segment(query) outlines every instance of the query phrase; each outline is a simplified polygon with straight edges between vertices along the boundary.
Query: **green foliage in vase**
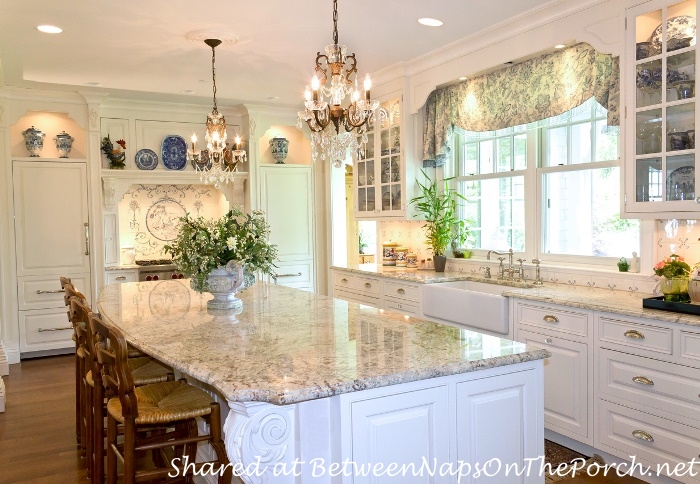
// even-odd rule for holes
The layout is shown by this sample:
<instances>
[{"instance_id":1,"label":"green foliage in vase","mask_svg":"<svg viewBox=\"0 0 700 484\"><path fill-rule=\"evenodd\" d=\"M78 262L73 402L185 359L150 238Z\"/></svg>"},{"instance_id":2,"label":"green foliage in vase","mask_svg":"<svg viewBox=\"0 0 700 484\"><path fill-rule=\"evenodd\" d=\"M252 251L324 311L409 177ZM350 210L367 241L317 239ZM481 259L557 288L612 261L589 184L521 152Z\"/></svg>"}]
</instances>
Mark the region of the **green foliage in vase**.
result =
<instances>
[{"instance_id":1,"label":"green foliage in vase","mask_svg":"<svg viewBox=\"0 0 700 484\"><path fill-rule=\"evenodd\" d=\"M421 193L410 201L424 217L426 222L423 226L426 230L427 235L426 242L431 248L435 256L443 256L447 247L458 234L462 232L462 227L466 228L465 223L458 218L458 212L457 199L466 200L457 191L450 188L448 182L453 178L447 178L442 181L443 186L441 191L437 180L431 180L425 172L421 170L428 183L424 184L416 180Z\"/></svg>"},{"instance_id":2,"label":"green foliage in vase","mask_svg":"<svg viewBox=\"0 0 700 484\"><path fill-rule=\"evenodd\" d=\"M690 266L684 261L682 257L676 254L671 254L670 256L662 260L654 266L654 271L656 275L668 278L676 277L689 276L691 272Z\"/></svg>"},{"instance_id":3,"label":"green foliage in vase","mask_svg":"<svg viewBox=\"0 0 700 484\"><path fill-rule=\"evenodd\" d=\"M277 246L268 242L270 230L262 211L256 211L246 214L239 208L235 207L218 220L207 219L203 217L193 218L188 214L180 219L181 225L177 238L172 243L164 247L165 253L172 255L173 263L183 274L194 279L195 290L203 290L206 278L213 269L224 266L231 260L239 261L251 272L259 271L265 274L274 275L274 262L277 257Z\"/></svg>"}]
</instances>

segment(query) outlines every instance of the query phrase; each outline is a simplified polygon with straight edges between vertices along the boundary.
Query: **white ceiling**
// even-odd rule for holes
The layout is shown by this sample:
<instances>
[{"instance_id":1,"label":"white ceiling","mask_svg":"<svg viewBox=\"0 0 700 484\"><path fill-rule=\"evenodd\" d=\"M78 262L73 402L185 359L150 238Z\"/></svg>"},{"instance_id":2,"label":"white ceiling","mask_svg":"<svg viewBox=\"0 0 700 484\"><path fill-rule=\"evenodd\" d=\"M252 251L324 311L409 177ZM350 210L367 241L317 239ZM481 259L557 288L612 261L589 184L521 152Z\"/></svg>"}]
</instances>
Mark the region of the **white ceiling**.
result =
<instances>
[{"instance_id":1,"label":"white ceiling","mask_svg":"<svg viewBox=\"0 0 700 484\"><path fill-rule=\"evenodd\" d=\"M183 100L205 104L211 101L211 51L206 45L188 42L184 34L197 30L224 31L238 38L238 43L217 48L217 97L224 103L245 102L293 106L301 104L303 91L313 72L316 53L332 41L332 0L251 0L195 2L182 0L34 0L1 0L0 5L0 59L5 86L57 89L108 91L119 97ZM459 39L549 2L539 0L339 0L339 41L357 55L359 74L372 73L399 62L413 59ZM63 34L51 35L38 32L35 27L41 23L63 27ZM417 23L418 17L435 17L445 22L438 28L425 27ZM85 87L90 82L102 84L99 88ZM196 91L190 95L182 95L183 90Z\"/></svg>"}]
</instances>

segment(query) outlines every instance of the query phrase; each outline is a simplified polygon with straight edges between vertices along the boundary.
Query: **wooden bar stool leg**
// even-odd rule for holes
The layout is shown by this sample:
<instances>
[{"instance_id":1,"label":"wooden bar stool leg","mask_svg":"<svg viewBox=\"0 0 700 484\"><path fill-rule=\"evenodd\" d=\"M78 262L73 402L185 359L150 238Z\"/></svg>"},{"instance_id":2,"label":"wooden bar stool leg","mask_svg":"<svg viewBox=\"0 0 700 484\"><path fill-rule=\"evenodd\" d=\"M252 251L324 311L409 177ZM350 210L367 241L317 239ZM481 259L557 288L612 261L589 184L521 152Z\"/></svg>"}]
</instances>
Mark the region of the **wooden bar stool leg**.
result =
<instances>
[{"instance_id":1,"label":"wooden bar stool leg","mask_svg":"<svg viewBox=\"0 0 700 484\"><path fill-rule=\"evenodd\" d=\"M93 390L91 386L86 384L85 389L85 417L86 439L86 460L88 477L92 476L94 460L94 431L92 407Z\"/></svg>"},{"instance_id":2,"label":"wooden bar stool leg","mask_svg":"<svg viewBox=\"0 0 700 484\"><path fill-rule=\"evenodd\" d=\"M232 482L232 471L231 467L226 465L230 463L229 462L222 436L220 405L216 402L211 403L211 413L209 416L210 431L212 448L213 448L222 467L227 466L225 472L219 475L218 480L219 484L227 484Z\"/></svg>"},{"instance_id":3,"label":"wooden bar stool leg","mask_svg":"<svg viewBox=\"0 0 700 484\"><path fill-rule=\"evenodd\" d=\"M135 418L125 418L124 423L124 450L123 454L124 460L124 484L135 484L135 423Z\"/></svg>"},{"instance_id":4,"label":"wooden bar stool leg","mask_svg":"<svg viewBox=\"0 0 700 484\"><path fill-rule=\"evenodd\" d=\"M107 442L107 484L117 484L117 457L112 446L117 444L117 421L112 417L108 415Z\"/></svg>"},{"instance_id":5,"label":"wooden bar stool leg","mask_svg":"<svg viewBox=\"0 0 700 484\"><path fill-rule=\"evenodd\" d=\"M81 364L81 358L77 354L78 347L76 343L75 370L75 395L76 429L76 439L79 449L81 446L81 383L82 379Z\"/></svg>"},{"instance_id":6,"label":"wooden bar stool leg","mask_svg":"<svg viewBox=\"0 0 700 484\"><path fill-rule=\"evenodd\" d=\"M93 439L92 443L93 453L93 461L92 484L102 484L104 477L104 416L103 409L104 391L101 383L96 381L93 391Z\"/></svg>"}]
</instances>

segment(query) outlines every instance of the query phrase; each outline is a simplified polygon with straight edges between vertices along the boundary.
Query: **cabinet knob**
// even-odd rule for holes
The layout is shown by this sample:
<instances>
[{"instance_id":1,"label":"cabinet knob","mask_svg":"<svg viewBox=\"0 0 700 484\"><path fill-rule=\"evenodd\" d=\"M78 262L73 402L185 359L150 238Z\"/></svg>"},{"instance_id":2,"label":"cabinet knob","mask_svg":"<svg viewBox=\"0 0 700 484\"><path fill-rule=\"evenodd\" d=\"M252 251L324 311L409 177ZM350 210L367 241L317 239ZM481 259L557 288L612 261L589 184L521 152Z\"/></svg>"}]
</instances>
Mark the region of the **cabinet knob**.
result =
<instances>
[{"instance_id":1,"label":"cabinet knob","mask_svg":"<svg viewBox=\"0 0 700 484\"><path fill-rule=\"evenodd\" d=\"M644 431L640 430L633 430L632 435L636 438L640 440L643 440L647 442L654 442L654 440L652 436L648 433Z\"/></svg>"},{"instance_id":2,"label":"cabinet knob","mask_svg":"<svg viewBox=\"0 0 700 484\"><path fill-rule=\"evenodd\" d=\"M556 316L547 314L543 318L543 319L545 322L556 323L554 322L559 322L559 320Z\"/></svg>"},{"instance_id":3,"label":"cabinet knob","mask_svg":"<svg viewBox=\"0 0 700 484\"><path fill-rule=\"evenodd\" d=\"M126 280L126 276L119 276L115 278L117 279L115 280Z\"/></svg>"},{"instance_id":4,"label":"cabinet knob","mask_svg":"<svg viewBox=\"0 0 700 484\"><path fill-rule=\"evenodd\" d=\"M403 288L399 288L398 290L397 288L397 293L402 295L405 294L405 290Z\"/></svg>"},{"instance_id":5,"label":"cabinet knob","mask_svg":"<svg viewBox=\"0 0 700 484\"><path fill-rule=\"evenodd\" d=\"M644 334L636 330L627 330L629 331L625 331L624 336L633 339L645 339L645 338Z\"/></svg>"},{"instance_id":6,"label":"cabinet knob","mask_svg":"<svg viewBox=\"0 0 700 484\"><path fill-rule=\"evenodd\" d=\"M550 338L546 338L545 341L545 343L550 344L554 343L552 342L554 341Z\"/></svg>"},{"instance_id":7,"label":"cabinet knob","mask_svg":"<svg viewBox=\"0 0 700 484\"><path fill-rule=\"evenodd\" d=\"M342 279L341 280L342 283L346 283L349 281L345 278L344 278Z\"/></svg>"},{"instance_id":8,"label":"cabinet knob","mask_svg":"<svg viewBox=\"0 0 700 484\"><path fill-rule=\"evenodd\" d=\"M371 288L371 283L368 283L368 282L364 284L364 287L369 288Z\"/></svg>"},{"instance_id":9,"label":"cabinet knob","mask_svg":"<svg viewBox=\"0 0 700 484\"><path fill-rule=\"evenodd\" d=\"M397 307L398 309L402 309L402 305L401 304L397 304Z\"/></svg>"},{"instance_id":10,"label":"cabinet knob","mask_svg":"<svg viewBox=\"0 0 700 484\"><path fill-rule=\"evenodd\" d=\"M695 199L696 203L700 203L700 197L698 197Z\"/></svg>"},{"instance_id":11,"label":"cabinet knob","mask_svg":"<svg viewBox=\"0 0 700 484\"><path fill-rule=\"evenodd\" d=\"M633 382L645 385L652 386L654 385L654 382L650 379L643 376L636 376L632 378Z\"/></svg>"}]
</instances>

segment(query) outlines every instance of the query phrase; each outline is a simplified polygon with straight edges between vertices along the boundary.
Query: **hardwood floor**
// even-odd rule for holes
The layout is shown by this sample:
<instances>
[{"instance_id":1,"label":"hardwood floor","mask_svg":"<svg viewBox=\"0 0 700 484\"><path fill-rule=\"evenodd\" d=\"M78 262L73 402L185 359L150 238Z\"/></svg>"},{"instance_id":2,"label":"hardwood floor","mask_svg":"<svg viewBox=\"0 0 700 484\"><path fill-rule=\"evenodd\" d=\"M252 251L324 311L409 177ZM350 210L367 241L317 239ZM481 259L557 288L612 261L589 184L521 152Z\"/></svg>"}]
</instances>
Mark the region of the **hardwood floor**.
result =
<instances>
[{"instance_id":1,"label":"hardwood floor","mask_svg":"<svg viewBox=\"0 0 700 484\"><path fill-rule=\"evenodd\" d=\"M10 367L10 376L4 378L7 392L6 412L0 415L0 484L18 483L48 484L89 483L77 447L75 433L74 356L69 355L27 360Z\"/></svg>"},{"instance_id":2,"label":"hardwood floor","mask_svg":"<svg viewBox=\"0 0 700 484\"><path fill-rule=\"evenodd\" d=\"M7 393L6 413L0 413L0 484L24 483L41 484L77 484L90 483L78 452L75 438L74 399L74 361L72 355L26 360L10 367L10 376L5 378ZM643 482L630 477L586 477L580 476L566 483L639 484Z\"/></svg>"}]
</instances>

